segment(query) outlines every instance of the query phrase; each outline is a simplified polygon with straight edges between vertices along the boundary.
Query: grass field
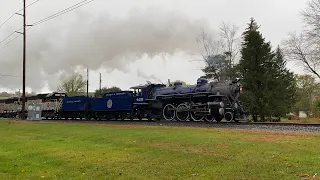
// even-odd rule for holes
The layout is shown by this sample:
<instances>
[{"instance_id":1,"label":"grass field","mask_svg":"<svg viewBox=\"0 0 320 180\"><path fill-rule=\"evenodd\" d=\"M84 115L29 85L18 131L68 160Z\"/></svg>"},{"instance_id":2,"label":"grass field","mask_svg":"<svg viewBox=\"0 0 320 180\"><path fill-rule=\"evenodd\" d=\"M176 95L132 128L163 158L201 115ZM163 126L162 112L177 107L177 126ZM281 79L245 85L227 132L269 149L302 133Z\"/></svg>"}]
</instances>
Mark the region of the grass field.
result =
<instances>
[{"instance_id":1,"label":"grass field","mask_svg":"<svg viewBox=\"0 0 320 180\"><path fill-rule=\"evenodd\" d=\"M99 179L205 179L290 179L320 179L320 134L294 133L268 132L218 129L190 128L186 127L167 127L118 125L42 123L11 121L1 120L0 125L0 179Z\"/></svg>"}]
</instances>

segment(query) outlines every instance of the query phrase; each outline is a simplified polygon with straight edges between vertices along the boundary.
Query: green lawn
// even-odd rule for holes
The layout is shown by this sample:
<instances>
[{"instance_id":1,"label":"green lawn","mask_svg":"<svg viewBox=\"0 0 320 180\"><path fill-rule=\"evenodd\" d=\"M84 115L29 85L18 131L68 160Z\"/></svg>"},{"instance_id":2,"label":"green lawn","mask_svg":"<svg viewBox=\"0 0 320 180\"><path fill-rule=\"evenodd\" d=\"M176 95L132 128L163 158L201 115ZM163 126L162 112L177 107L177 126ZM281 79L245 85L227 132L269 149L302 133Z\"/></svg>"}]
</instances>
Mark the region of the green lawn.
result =
<instances>
[{"instance_id":1,"label":"green lawn","mask_svg":"<svg viewBox=\"0 0 320 180\"><path fill-rule=\"evenodd\" d=\"M275 180L312 178L317 173L314 179L319 179L320 173L320 134L269 132L219 129L190 128L186 127L168 127L117 125L80 124L37 123L0 120L0 179L28 179L32 180L37 179L131 179L245 179L270 179Z\"/></svg>"}]
</instances>

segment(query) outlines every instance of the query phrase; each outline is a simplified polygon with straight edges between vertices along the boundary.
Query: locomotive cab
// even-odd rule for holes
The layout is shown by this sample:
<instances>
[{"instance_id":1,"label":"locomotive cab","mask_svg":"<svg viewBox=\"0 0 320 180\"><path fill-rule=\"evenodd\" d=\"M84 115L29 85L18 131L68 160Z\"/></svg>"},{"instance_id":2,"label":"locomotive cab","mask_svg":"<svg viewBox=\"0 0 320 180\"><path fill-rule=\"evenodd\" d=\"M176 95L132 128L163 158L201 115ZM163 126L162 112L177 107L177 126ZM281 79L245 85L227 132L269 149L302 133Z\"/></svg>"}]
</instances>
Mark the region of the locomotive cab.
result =
<instances>
[{"instance_id":1,"label":"locomotive cab","mask_svg":"<svg viewBox=\"0 0 320 180\"><path fill-rule=\"evenodd\" d=\"M147 84L145 85L144 85L132 87L129 89L132 89L134 93L134 104L148 104L147 101L152 99L151 95L154 89L154 88L158 88L165 87L165 85L161 84Z\"/></svg>"},{"instance_id":2,"label":"locomotive cab","mask_svg":"<svg viewBox=\"0 0 320 180\"><path fill-rule=\"evenodd\" d=\"M145 104L146 102L147 94L148 86L143 85L141 86L137 86L129 88L133 90L134 100L134 104Z\"/></svg>"}]
</instances>

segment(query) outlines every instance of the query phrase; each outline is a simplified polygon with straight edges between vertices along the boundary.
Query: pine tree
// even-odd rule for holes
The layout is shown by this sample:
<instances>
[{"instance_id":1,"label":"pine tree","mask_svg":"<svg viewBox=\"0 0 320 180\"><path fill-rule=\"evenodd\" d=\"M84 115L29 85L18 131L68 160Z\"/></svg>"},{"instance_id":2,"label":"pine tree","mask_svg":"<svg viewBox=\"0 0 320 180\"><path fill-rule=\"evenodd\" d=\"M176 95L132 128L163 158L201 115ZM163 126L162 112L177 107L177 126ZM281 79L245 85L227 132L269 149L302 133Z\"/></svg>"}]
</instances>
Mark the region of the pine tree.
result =
<instances>
[{"instance_id":1,"label":"pine tree","mask_svg":"<svg viewBox=\"0 0 320 180\"><path fill-rule=\"evenodd\" d=\"M279 47L274 51L270 50L272 49L270 43L265 41L260 32L258 31L259 27L255 21L251 19L249 26L243 34L244 41L242 44L242 51L241 49L242 57L239 64L240 73L243 79L243 88L244 90L243 99L244 104L249 108L255 121L257 121L257 114L263 122L267 116L274 116L279 117L289 112L294 107L294 103L296 99L296 84L294 74L289 71L286 67L286 62Z\"/></svg>"},{"instance_id":2,"label":"pine tree","mask_svg":"<svg viewBox=\"0 0 320 180\"><path fill-rule=\"evenodd\" d=\"M268 100L272 95L268 90L269 82L273 80L268 75L270 69L273 65L272 60L274 56L272 52L270 42L266 43L260 32L258 31L259 27L252 17L247 29L243 34L243 40L241 52L242 56L239 63L240 72L243 79L242 83L244 92L242 100L245 105L249 108L255 121L257 121L257 115L259 115L261 120L264 121L265 117L268 112L267 108L267 104Z\"/></svg>"},{"instance_id":3,"label":"pine tree","mask_svg":"<svg viewBox=\"0 0 320 180\"><path fill-rule=\"evenodd\" d=\"M282 116L291 111L294 107L295 101L296 103L297 93L297 89L295 77L293 73L289 71L286 67L286 61L285 61L281 50L279 46L278 47L275 52L274 65L273 69L274 73L272 75L274 88L269 90L272 90L273 94L273 96L271 104L272 115L278 116Z\"/></svg>"}]
</instances>

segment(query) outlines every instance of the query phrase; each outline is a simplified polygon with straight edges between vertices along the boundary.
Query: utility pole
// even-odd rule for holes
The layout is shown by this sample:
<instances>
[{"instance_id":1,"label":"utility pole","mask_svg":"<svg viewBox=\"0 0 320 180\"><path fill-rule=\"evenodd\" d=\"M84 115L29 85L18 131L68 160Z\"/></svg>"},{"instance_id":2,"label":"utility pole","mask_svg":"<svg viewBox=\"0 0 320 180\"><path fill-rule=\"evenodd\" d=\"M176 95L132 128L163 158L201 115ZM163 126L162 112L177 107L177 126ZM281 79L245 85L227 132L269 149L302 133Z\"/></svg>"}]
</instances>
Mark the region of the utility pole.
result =
<instances>
[{"instance_id":1,"label":"utility pole","mask_svg":"<svg viewBox=\"0 0 320 180\"><path fill-rule=\"evenodd\" d=\"M89 71L87 67L87 84L86 82L87 88L87 98L86 105L87 103L86 110L86 119L89 120L89 114L88 110L89 106Z\"/></svg>"},{"instance_id":2,"label":"utility pole","mask_svg":"<svg viewBox=\"0 0 320 180\"><path fill-rule=\"evenodd\" d=\"M23 5L23 12L24 10L23 17L23 86L22 108L22 119L25 120L25 104L26 100L25 96L26 78L25 76L26 72L25 67L26 69L26 0L24 0Z\"/></svg>"},{"instance_id":3,"label":"utility pole","mask_svg":"<svg viewBox=\"0 0 320 180\"><path fill-rule=\"evenodd\" d=\"M101 72L100 74L100 81L99 88L101 94L101 89L102 81Z\"/></svg>"},{"instance_id":4,"label":"utility pole","mask_svg":"<svg viewBox=\"0 0 320 180\"><path fill-rule=\"evenodd\" d=\"M23 84L22 101L22 113L21 115L23 120L25 120L26 116L25 111L26 107L25 109L26 99L25 95L26 83L26 27L29 26L33 26L31 25L26 25L26 0L23 0L23 14L18 13L14 13L21 16L23 16L23 33L15 31L17 33L19 33L23 35Z\"/></svg>"},{"instance_id":5,"label":"utility pole","mask_svg":"<svg viewBox=\"0 0 320 180\"><path fill-rule=\"evenodd\" d=\"M89 72L87 67L87 84L86 82L87 86L87 97L89 97L89 93L88 95L89 91L88 93L89 89Z\"/></svg>"}]
</instances>

